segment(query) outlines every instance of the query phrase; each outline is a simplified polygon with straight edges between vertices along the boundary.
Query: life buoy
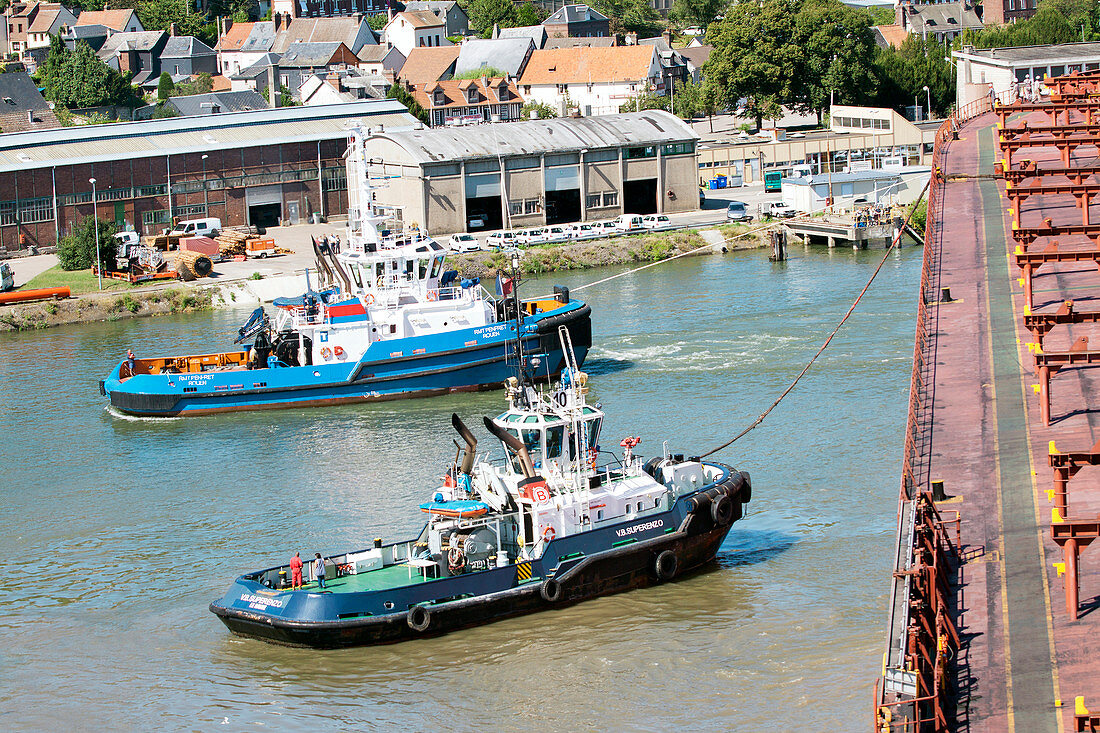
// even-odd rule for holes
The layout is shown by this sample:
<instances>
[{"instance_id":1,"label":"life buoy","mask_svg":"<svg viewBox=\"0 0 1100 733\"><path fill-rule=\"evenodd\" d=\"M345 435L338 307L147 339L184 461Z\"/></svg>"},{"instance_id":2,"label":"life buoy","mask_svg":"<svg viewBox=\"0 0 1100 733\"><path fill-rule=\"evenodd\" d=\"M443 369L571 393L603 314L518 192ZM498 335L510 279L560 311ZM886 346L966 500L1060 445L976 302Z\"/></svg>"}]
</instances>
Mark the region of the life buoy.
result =
<instances>
[{"instance_id":1,"label":"life buoy","mask_svg":"<svg viewBox=\"0 0 1100 733\"><path fill-rule=\"evenodd\" d=\"M326 346L322 348L320 352L323 359L327 360L332 357L332 352L330 348Z\"/></svg>"},{"instance_id":2,"label":"life buoy","mask_svg":"<svg viewBox=\"0 0 1100 733\"><path fill-rule=\"evenodd\" d=\"M343 357L345 352L343 348L338 345L334 347L333 352L336 357Z\"/></svg>"},{"instance_id":3,"label":"life buoy","mask_svg":"<svg viewBox=\"0 0 1100 733\"><path fill-rule=\"evenodd\" d=\"M596 468L596 464L598 457L598 450L594 448L590 448L588 452L588 458L589 468L593 470Z\"/></svg>"},{"instance_id":4,"label":"life buoy","mask_svg":"<svg viewBox=\"0 0 1100 733\"><path fill-rule=\"evenodd\" d=\"M375 304L375 298L373 294L369 293L364 296L363 301L365 305L369 306Z\"/></svg>"},{"instance_id":5,"label":"life buoy","mask_svg":"<svg viewBox=\"0 0 1100 733\"><path fill-rule=\"evenodd\" d=\"M434 290L427 290L427 301L436 301L438 298L438 292Z\"/></svg>"},{"instance_id":6,"label":"life buoy","mask_svg":"<svg viewBox=\"0 0 1100 733\"><path fill-rule=\"evenodd\" d=\"M456 545L449 548L448 555L448 567L453 572L461 571L466 565L466 557L461 547Z\"/></svg>"},{"instance_id":7,"label":"life buoy","mask_svg":"<svg viewBox=\"0 0 1100 733\"><path fill-rule=\"evenodd\" d=\"M542 534L543 541L549 542L553 540L556 536L556 532L553 527L548 525L545 528Z\"/></svg>"}]
</instances>

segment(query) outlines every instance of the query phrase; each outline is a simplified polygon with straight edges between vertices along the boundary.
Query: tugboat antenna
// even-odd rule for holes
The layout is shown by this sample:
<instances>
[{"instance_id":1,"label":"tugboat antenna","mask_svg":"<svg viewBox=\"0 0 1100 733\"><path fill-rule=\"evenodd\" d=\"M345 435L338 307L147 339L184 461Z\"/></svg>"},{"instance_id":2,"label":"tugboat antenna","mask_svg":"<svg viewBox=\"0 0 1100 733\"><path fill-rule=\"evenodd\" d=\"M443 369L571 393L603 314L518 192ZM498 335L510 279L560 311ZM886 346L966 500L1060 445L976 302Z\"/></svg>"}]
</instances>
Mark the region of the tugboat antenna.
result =
<instances>
[{"instance_id":1,"label":"tugboat antenna","mask_svg":"<svg viewBox=\"0 0 1100 733\"><path fill-rule=\"evenodd\" d=\"M517 362L517 375L521 389L519 391L519 398L525 406L527 401L525 386L529 385L530 381L527 371L527 362L524 350L524 326L522 302L519 296L519 249L514 249L511 256L512 276L512 294L516 316L516 333L515 350Z\"/></svg>"}]
</instances>

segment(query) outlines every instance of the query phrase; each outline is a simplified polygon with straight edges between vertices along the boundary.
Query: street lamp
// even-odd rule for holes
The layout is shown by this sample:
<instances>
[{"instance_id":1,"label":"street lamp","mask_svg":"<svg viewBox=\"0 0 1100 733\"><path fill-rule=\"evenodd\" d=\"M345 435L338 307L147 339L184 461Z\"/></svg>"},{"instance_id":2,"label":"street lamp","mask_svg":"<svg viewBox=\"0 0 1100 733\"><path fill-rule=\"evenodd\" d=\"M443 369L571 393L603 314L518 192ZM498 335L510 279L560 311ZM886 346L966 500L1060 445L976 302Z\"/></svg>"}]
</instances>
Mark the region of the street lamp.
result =
<instances>
[{"instance_id":1,"label":"street lamp","mask_svg":"<svg viewBox=\"0 0 1100 733\"><path fill-rule=\"evenodd\" d=\"M95 234L98 287L102 291L102 269L103 267L101 259L98 225L96 185L96 178L89 178L89 182L92 186L93 202L93 214Z\"/></svg>"},{"instance_id":2,"label":"street lamp","mask_svg":"<svg viewBox=\"0 0 1100 733\"><path fill-rule=\"evenodd\" d=\"M926 92L927 105L928 103L927 110L926 119L931 119L931 110L930 91L929 86L925 85L921 88Z\"/></svg>"},{"instance_id":3,"label":"street lamp","mask_svg":"<svg viewBox=\"0 0 1100 733\"><path fill-rule=\"evenodd\" d=\"M206 178L206 161L209 155L203 154L201 157L203 169L203 177L202 182L204 193L204 216L209 216L208 205L208 196Z\"/></svg>"}]
</instances>

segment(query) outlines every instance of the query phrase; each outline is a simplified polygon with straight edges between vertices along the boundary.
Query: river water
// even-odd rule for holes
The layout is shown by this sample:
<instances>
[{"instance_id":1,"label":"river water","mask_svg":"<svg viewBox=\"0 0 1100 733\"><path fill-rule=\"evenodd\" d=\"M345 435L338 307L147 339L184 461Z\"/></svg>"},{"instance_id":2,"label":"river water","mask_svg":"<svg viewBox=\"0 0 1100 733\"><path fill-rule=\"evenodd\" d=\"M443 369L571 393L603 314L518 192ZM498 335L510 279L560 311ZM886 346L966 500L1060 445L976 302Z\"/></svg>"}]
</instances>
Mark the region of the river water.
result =
<instances>
[{"instance_id":1,"label":"river water","mask_svg":"<svg viewBox=\"0 0 1100 733\"><path fill-rule=\"evenodd\" d=\"M753 474L753 500L709 569L680 581L441 637L384 647L329 651L290 649L232 637L206 608L240 572L287 561L294 551L333 553L416 532L423 520L417 510L454 451L448 416L455 410L471 425L502 407L502 392L376 404L165 420L124 420L107 412L96 385L129 347L146 355L210 350L228 342L247 310L141 319L0 336L0 548L7 560L0 586L0 729L335 730L714 730L866 729L882 654L920 250L891 255L878 281L833 345L762 426L717 456ZM666 438L675 452L696 453L725 441L760 413L794 377L852 301L883 253L795 248L788 263L771 264L763 251L679 260L588 289L576 296L592 304L595 345L587 365L594 397L606 408L605 448L627 434L642 435L641 454L655 455ZM558 283L575 287L618 270L559 274L528 285L528 296Z\"/></svg>"}]
</instances>

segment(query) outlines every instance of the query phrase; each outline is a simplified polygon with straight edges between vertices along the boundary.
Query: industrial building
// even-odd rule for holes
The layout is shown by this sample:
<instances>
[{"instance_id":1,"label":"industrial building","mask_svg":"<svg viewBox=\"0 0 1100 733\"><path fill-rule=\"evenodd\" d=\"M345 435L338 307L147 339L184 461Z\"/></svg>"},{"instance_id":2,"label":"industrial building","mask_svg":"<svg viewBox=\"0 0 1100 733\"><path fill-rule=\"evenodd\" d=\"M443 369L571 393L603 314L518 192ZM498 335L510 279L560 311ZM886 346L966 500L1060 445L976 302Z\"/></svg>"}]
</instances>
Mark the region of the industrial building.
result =
<instances>
[{"instance_id":1,"label":"industrial building","mask_svg":"<svg viewBox=\"0 0 1100 733\"><path fill-rule=\"evenodd\" d=\"M1100 42L1082 42L1078 43L987 49L977 49L969 45L952 52L956 73L956 105L960 107L993 94L999 95L1016 88L1025 97L1037 96L1037 83L1049 76L1056 77L1069 73L1100 70Z\"/></svg>"},{"instance_id":2,"label":"industrial building","mask_svg":"<svg viewBox=\"0 0 1100 733\"><path fill-rule=\"evenodd\" d=\"M346 214L347 200L344 155L351 126L396 129L411 128L418 123L400 103L388 100L366 100L336 105L281 108L7 134L0 135L0 253L53 245L84 217L94 214L146 235L161 230L174 218L219 217L224 225L296 223L317 215Z\"/></svg>"},{"instance_id":3,"label":"industrial building","mask_svg":"<svg viewBox=\"0 0 1100 733\"><path fill-rule=\"evenodd\" d=\"M414 130L375 129L366 142L374 174L387 178L388 185L377 193L377 202L403 208L403 218L433 233L490 230L612 218L624 213L671 213L698 209L696 133L680 119L659 109L610 116L537 120L467 127Z\"/></svg>"}]
</instances>

